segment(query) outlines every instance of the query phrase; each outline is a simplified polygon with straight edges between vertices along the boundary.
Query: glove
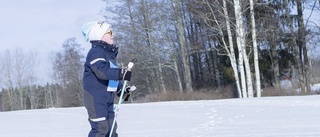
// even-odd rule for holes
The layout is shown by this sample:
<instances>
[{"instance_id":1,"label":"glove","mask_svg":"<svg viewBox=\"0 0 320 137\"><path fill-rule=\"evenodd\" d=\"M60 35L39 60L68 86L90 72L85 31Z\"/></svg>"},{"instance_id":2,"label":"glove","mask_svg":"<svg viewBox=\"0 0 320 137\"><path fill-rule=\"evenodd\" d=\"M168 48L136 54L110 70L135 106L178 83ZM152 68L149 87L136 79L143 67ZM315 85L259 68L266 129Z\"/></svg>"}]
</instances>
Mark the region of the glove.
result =
<instances>
[{"instance_id":1,"label":"glove","mask_svg":"<svg viewBox=\"0 0 320 137\"><path fill-rule=\"evenodd\" d=\"M126 93L131 94L129 93L136 90L136 87L135 86L131 86L130 88L130 86L126 88Z\"/></svg>"},{"instance_id":2,"label":"glove","mask_svg":"<svg viewBox=\"0 0 320 137\"><path fill-rule=\"evenodd\" d=\"M129 87L131 86L129 86L127 87L126 88L124 92L124 96L127 96L125 95L130 94L130 92L134 91L135 89L136 91L136 87L134 86ZM120 98L121 92L121 88L118 92L117 90L117 96L119 96Z\"/></svg>"},{"instance_id":3,"label":"glove","mask_svg":"<svg viewBox=\"0 0 320 137\"><path fill-rule=\"evenodd\" d=\"M126 90L126 94L124 96L124 100L125 102L129 100L131 94L129 93L131 92L137 89L136 88L135 86L130 86L132 87L127 87Z\"/></svg>"},{"instance_id":4,"label":"glove","mask_svg":"<svg viewBox=\"0 0 320 137\"><path fill-rule=\"evenodd\" d=\"M130 81L131 79L132 72L130 71L128 71L124 69L122 69L120 73L120 80L125 80Z\"/></svg>"}]
</instances>

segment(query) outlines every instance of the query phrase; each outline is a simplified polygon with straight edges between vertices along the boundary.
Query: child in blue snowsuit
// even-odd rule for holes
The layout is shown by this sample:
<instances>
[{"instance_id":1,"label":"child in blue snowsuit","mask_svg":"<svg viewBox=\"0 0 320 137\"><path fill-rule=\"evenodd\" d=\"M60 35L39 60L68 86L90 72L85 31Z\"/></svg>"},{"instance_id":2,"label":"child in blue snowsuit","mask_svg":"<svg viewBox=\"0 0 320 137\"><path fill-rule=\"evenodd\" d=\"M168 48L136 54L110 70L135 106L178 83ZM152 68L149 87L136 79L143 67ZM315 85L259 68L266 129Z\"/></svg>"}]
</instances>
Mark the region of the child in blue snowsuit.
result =
<instances>
[{"instance_id":1,"label":"child in blue snowsuit","mask_svg":"<svg viewBox=\"0 0 320 137\"><path fill-rule=\"evenodd\" d=\"M91 126L91 130L88 136L91 137L109 137L109 135L114 117L115 114L113 110L114 100L115 95L120 92L122 87L121 80L130 80L131 76L131 72L127 71L126 73L124 69L118 68L117 64L116 59L118 52L118 47L113 45L113 34L111 29L111 25L105 22L97 21L93 21L85 24L82 29L82 32L86 40L91 42L92 46L88 53L86 57L86 61L84 65L83 82L83 101L84 105L87 110L89 117L89 122ZM116 123L114 129L112 132L112 137L117 137L116 128Z\"/></svg>"}]
</instances>

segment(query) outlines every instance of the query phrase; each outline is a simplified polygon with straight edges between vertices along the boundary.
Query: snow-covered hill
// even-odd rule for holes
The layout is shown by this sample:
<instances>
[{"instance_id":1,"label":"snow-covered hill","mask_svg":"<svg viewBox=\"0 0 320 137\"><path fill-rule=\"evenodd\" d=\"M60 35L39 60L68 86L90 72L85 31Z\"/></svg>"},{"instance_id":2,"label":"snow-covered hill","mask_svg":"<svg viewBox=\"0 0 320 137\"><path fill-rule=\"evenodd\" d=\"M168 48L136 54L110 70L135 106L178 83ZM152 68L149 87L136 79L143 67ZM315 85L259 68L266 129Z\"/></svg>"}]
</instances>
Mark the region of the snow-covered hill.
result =
<instances>
[{"instance_id":1,"label":"snow-covered hill","mask_svg":"<svg viewBox=\"0 0 320 137\"><path fill-rule=\"evenodd\" d=\"M255 98L249 99L230 99L206 101L182 101L134 104L125 104L121 106L118 121L118 132L121 137L320 137L320 96L315 95L313 96L272 97ZM0 137L86 137L89 130L86 111L82 106L77 108L55 108L39 110L16 111L10 112L0 112Z\"/></svg>"}]
</instances>

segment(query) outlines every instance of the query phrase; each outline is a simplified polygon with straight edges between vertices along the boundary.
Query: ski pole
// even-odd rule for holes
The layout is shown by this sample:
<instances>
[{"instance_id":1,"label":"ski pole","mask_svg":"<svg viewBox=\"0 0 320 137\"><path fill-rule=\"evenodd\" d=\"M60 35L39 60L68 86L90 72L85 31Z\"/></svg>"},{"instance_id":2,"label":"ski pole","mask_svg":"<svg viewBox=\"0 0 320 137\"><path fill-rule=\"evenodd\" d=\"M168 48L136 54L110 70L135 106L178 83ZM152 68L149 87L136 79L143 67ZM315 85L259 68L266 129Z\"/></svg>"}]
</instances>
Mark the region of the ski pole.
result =
<instances>
[{"instance_id":1,"label":"ski pole","mask_svg":"<svg viewBox=\"0 0 320 137\"><path fill-rule=\"evenodd\" d=\"M111 130L109 136L110 137L112 136L112 134L116 120L119 109L122 102L122 100L124 93L127 82L127 80L125 80L122 88L120 97L119 101L117 105L114 109L115 113L115 115L112 125ZM132 68L134 64L131 62L129 62L128 66L127 71L131 71Z\"/></svg>"}]
</instances>

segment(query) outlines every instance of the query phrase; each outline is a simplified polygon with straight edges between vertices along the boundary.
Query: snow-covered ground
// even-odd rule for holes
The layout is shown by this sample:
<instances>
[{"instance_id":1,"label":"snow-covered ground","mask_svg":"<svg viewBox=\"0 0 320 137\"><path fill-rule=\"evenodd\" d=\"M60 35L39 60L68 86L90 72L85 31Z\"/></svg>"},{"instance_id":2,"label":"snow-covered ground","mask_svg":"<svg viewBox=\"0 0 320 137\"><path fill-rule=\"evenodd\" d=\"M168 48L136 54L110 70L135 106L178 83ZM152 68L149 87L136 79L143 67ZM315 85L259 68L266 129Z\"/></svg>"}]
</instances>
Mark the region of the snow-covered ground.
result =
<instances>
[{"instance_id":1,"label":"snow-covered ground","mask_svg":"<svg viewBox=\"0 0 320 137\"><path fill-rule=\"evenodd\" d=\"M182 101L134 104L125 104L121 106L118 119L118 132L121 137L320 137L320 95L314 95L312 96L271 97L244 99L231 99L204 101ZM10 112L0 112L0 137L86 137L89 130L86 111L82 106L75 108L55 108L39 110L16 111Z\"/></svg>"}]
</instances>

